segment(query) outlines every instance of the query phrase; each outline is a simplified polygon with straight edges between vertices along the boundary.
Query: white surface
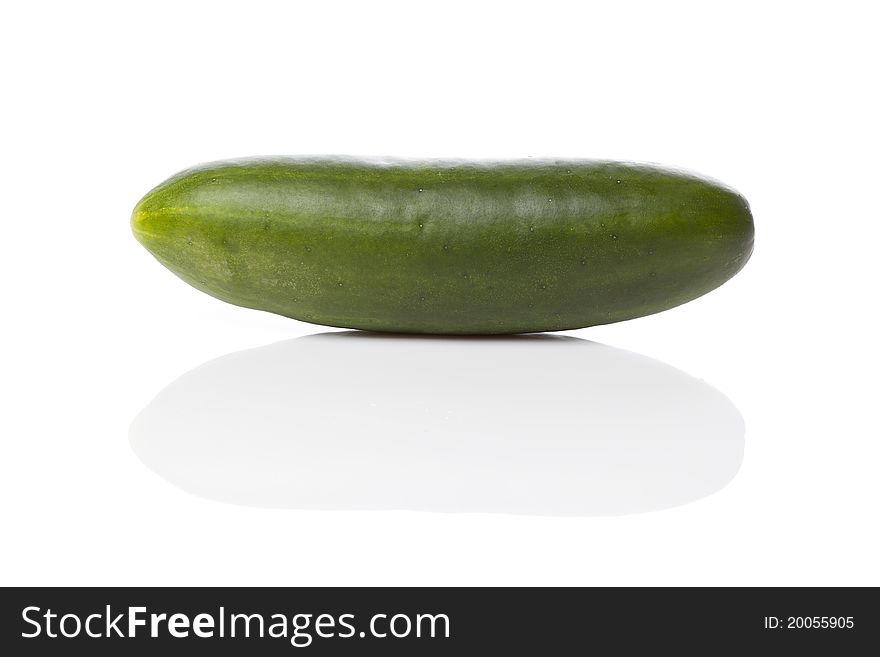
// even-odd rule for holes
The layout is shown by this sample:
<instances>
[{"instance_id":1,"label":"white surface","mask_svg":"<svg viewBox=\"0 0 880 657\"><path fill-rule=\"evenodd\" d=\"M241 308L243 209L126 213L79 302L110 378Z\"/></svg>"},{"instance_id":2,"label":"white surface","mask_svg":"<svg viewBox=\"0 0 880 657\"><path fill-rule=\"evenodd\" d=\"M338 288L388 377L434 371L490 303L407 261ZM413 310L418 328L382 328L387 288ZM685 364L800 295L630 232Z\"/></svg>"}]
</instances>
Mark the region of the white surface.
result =
<instances>
[{"instance_id":1,"label":"white surface","mask_svg":"<svg viewBox=\"0 0 880 657\"><path fill-rule=\"evenodd\" d=\"M744 424L728 399L702 382L651 359L569 336L533 335L504 338L454 338L378 335L360 332L331 332L306 336L223 357L201 367L170 385L133 422L130 433L132 448L148 467L182 488L213 499L258 506L312 509L395 509L518 513L541 515L609 515L654 510L689 502L716 491L730 481L742 463Z\"/></svg>"},{"instance_id":2,"label":"white surface","mask_svg":"<svg viewBox=\"0 0 880 657\"><path fill-rule=\"evenodd\" d=\"M4 62L2 118L3 352L1 584L880 584L876 321L878 240L876 63L880 58L869 4L742 3L724 12L703 3L443 3L148 3L55 3L10 4L0 11L0 54ZM153 472L175 463L167 441L150 467L138 457L135 418L158 395L199 395L197 387L172 382L205 362L256 346L295 355L310 343L289 340L325 329L222 304L191 289L155 262L129 235L129 211L144 192L170 174L201 160L271 153L338 153L452 157L574 156L656 161L714 175L742 191L752 204L757 230L755 255L742 273L709 296L657 316L567 334L633 352L631 363L662 379L705 379L688 389L729 397L745 422L741 465L708 449L709 466L740 467L730 483L709 482L716 493L672 508L606 517L528 515L528 503L551 510L566 482L506 514L484 513L465 496L459 506L475 513L377 510L294 510L229 504L179 488L217 482L197 467L171 483ZM483 468L488 468L490 432L505 428L529 458L514 464L535 481L547 480L537 461L560 464L514 421L524 413L519 402L506 416L501 408L507 379L493 372L488 418L477 395L466 412ZM572 376L585 345L575 340L552 345L573 352L541 369L534 364L547 342L487 343L487 349L511 351L510 377L536 387L535 403L557 410L571 390L549 394ZM666 467L681 471L681 490L696 498L673 443L651 470L639 448L629 453L605 435L607 458L651 485L669 484ZM464 458L461 433L452 437L451 453L438 444L400 455L406 424L381 437L365 416L363 438L395 453L371 465L387 475L395 462L426 464L428 455ZM414 342L307 337L325 352L337 341L369 362L382 356L399 368ZM429 467L429 478L385 489L377 506L424 508L440 477ZM427 365L460 361L483 342L430 342ZM308 427L340 390L323 380L301 426L292 415L289 428ZM328 450L346 448L351 435L313 445L322 465L304 476L332 475ZM194 428L180 450L193 449L218 419L194 417L190 408L181 417ZM333 504L315 504L285 488L280 506L350 506L353 494L343 486ZM267 467L229 427L223 427L232 453ZM434 406L454 389L447 374L424 393ZM270 450L284 428L272 420L253 443ZM502 444L488 482L507 484ZM470 470L463 483L477 500L492 501ZM398 389L388 384L370 393L391 405ZM307 384L293 370L278 380L290 390ZM303 375L321 375L318 361L306 355ZM343 390L350 411L366 412L351 390ZM556 416L547 448L564 443ZM624 404L623 390L603 389L609 403ZM589 447L568 444L577 459L591 458ZM463 385L473 385L484 371L461 372ZM570 437L583 428L575 406ZM606 506L578 513L627 511ZM609 359L620 352L596 345ZM282 418L276 404L265 417ZM599 385L592 371L582 384Z\"/></svg>"}]
</instances>

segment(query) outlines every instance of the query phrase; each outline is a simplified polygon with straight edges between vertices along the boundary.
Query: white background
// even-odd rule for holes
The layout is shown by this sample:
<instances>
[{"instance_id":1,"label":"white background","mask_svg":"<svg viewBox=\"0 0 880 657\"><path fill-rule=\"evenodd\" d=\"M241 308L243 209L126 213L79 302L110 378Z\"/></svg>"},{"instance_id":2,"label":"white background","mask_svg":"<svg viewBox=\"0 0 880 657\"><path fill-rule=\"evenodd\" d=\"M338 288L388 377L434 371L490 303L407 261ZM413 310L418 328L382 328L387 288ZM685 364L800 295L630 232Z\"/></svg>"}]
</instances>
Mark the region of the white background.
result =
<instances>
[{"instance_id":1,"label":"white background","mask_svg":"<svg viewBox=\"0 0 880 657\"><path fill-rule=\"evenodd\" d=\"M880 439L877 418L877 261L880 245L877 193L877 41L869 3L694 3L212 2L93 3L7 3L0 17L2 184L2 376L2 584L219 585L453 584L640 585L880 585L878 526ZM625 323L571 332L574 336L643 354L706 381L733 401L745 421L744 459L733 481L708 497L666 510L600 517L378 510L348 511L273 509L229 504L189 494L155 474L134 454L127 435L133 419L169 382L214 357L327 329L221 303L192 289L162 268L129 234L129 212L142 194L175 171L199 162L248 154L334 154L455 157L559 156L643 160L689 168L725 181L749 198L756 222L756 251L746 268L722 288L681 308Z\"/></svg>"}]
</instances>

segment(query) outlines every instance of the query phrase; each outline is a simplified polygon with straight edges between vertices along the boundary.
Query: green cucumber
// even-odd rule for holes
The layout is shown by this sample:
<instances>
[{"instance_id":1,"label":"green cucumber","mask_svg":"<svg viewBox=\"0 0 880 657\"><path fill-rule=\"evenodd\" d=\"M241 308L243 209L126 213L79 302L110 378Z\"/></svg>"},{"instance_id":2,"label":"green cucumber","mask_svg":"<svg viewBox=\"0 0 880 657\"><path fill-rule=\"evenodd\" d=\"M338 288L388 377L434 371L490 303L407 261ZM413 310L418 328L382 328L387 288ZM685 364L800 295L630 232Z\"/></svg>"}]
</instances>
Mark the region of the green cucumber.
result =
<instances>
[{"instance_id":1,"label":"green cucumber","mask_svg":"<svg viewBox=\"0 0 880 657\"><path fill-rule=\"evenodd\" d=\"M653 166L603 161L526 161L494 162L359 160L348 158L262 158L217 162L185 170L149 192L136 206L131 219L134 236L164 265L191 285L224 301L323 325L379 331L460 334L500 334L573 329L631 319L669 309L698 297L724 283L742 268L752 252L754 227L746 199L724 185L694 175Z\"/></svg>"}]
</instances>

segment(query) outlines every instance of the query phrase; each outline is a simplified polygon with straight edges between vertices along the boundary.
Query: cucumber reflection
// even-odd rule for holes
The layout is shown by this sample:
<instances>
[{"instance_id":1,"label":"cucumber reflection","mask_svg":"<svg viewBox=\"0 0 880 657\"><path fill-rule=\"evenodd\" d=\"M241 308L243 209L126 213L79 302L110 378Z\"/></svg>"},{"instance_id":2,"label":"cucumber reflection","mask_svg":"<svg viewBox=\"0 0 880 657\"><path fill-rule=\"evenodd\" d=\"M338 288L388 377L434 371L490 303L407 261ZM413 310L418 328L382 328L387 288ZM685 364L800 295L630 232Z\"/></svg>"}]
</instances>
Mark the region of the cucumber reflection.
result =
<instances>
[{"instance_id":1,"label":"cucumber reflection","mask_svg":"<svg viewBox=\"0 0 880 657\"><path fill-rule=\"evenodd\" d=\"M307 336L221 357L197 368L167 386L132 423L129 439L136 454L153 471L188 492L226 502L265 507L309 509L404 509L457 512L496 512L545 515L612 515L655 510L690 502L719 490L734 477L743 459L744 423L729 399L708 385L654 359L577 338L545 335L502 338L434 338L338 332Z\"/></svg>"}]
</instances>

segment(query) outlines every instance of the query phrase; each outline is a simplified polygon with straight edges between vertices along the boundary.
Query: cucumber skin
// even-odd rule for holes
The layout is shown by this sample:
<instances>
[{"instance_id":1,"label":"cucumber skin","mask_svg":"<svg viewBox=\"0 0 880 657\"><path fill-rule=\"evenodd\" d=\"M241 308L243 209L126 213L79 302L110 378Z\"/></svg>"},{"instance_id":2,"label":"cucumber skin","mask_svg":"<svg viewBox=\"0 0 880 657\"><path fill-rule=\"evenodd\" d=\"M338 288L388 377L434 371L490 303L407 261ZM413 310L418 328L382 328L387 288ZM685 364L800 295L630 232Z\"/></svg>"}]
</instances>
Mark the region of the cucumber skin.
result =
<instances>
[{"instance_id":1,"label":"cucumber skin","mask_svg":"<svg viewBox=\"0 0 880 657\"><path fill-rule=\"evenodd\" d=\"M177 174L148 193L135 207L131 221L134 236L164 265L194 287L225 301L322 325L378 331L455 334L504 334L572 329L627 320L669 309L698 297L726 282L744 266L753 251L754 227L747 201L734 191L714 181L683 172L646 165L592 160L483 162L367 160L326 158L253 158L200 165Z\"/></svg>"}]
</instances>

